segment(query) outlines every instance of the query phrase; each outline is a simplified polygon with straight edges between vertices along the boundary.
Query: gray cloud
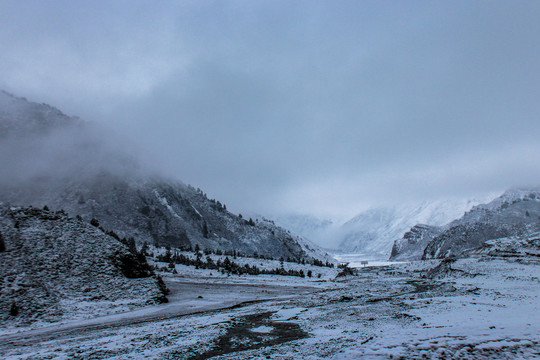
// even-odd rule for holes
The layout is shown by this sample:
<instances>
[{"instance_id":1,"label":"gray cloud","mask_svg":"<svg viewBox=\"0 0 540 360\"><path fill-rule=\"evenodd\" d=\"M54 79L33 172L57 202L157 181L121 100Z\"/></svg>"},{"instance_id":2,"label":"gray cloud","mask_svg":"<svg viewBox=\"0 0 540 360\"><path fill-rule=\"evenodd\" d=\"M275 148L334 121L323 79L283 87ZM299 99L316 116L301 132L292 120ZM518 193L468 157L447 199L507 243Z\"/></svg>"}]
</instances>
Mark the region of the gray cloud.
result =
<instances>
[{"instance_id":1,"label":"gray cloud","mask_svg":"<svg viewBox=\"0 0 540 360\"><path fill-rule=\"evenodd\" d=\"M540 167L534 160L540 157L540 107L537 100L540 81L539 4L530 0L518 3L424 2L393 4L377 2L256 2L214 1L183 2L177 5L136 2L76 3L68 2L24 3L7 1L0 5L1 30L0 85L19 95L47 102L85 118L107 122L156 155L164 172L199 187L227 203L232 210L268 213L291 212L350 215L368 205L446 196L470 196L524 184L537 184Z\"/></svg>"}]
</instances>

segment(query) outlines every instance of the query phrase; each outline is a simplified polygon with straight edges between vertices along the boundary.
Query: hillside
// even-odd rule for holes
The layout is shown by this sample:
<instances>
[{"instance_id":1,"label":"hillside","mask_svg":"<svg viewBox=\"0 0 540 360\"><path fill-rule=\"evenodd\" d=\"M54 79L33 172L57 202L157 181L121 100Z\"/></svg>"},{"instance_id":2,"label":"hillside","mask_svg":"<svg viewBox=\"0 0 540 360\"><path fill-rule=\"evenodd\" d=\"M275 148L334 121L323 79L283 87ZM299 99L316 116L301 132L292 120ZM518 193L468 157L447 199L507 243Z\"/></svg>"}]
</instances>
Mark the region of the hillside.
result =
<instances>
[{"instance_id":1,"label":"hillside","mask_svg":"<svg viewBox=\"0 0 540 360\"><path fill-rule=\"evenodd\" d=\"M281 257L298 259L307 256L302 247L293 237L284 230L268 222L251 222L227 211L224 205L217 201L208 199L201 191L180 183L175 183L158 178L126 180L118 176L105 173L79 181L70 181L54 187L33 186L34 192L18 190L3 196L13 202L31 204L39 207L46 205L53 209L65 209L69 214L80 215L88 221L95 217L104 228L113 230L123 237L134 237L140 242L178 247L193 247L198 244L201 248L228 250L232 249L248 254L258 253L277 258Z\"/></svg>"},{"instance_id":2,"label":"hillside","mask_svg":"<svg viewBox=\"0 0 540 360\"><path fill-rule=\"evenodd\" d=\"M98 315L120 312L151 304L166 301L162 286L146 262L140 259L129 250L127 246L95 227L82 220L68 217L65 213L31 208L10 207L5 205L0 205L0 232L3 244L0 248L0 325L6 328L16 326L88 318Z\"/></svg>"},{"instance_id":3,"label":"hillside","mask_svg":"<svg viewBox=\"0 0 540 360\"><path fill-rule=\"evenodd\" d=\"M161 177L144 167L131 153L131 148L120 146L117 139L96 125L71 118L49 105L32 103L3 92L0 96L1 115L0 128L5 129L4 136L0 141L0 147L6 150L0 157L1 163L5 170L0 177L0 200L21 206L32 205L40 207L47 205L53 210L64 209L72 216L79 215L89 222L94 217L107 229L113 230L124 237L133 237L139 242L178 247L195 247L240 251L247 254L257 253L276 258L282 257L296 259L313 257L322 252L308 250L316 247L301 243L285 230L269 222L255 222L228 212L225 205L214 199L208 199L202 191L180 182Z\"/></svg>"},{"instance_id":4,"label":"hillside","mask_svg":"<svg viewBox=\"0 0 540 360\"><path fill-rule=\"evenodd\" d=\"M416 226L402 238L395 241L390 260L407 260L441 258L451 256L461 256L470 250L482 247L487 242L494 239L511 238L524 238L540 229L540 192L536 189L514 189L506 192L501 196L486 204L482 204L474 207L460 218L442 227L426 227Z\"/></svg>"}]
</instances>

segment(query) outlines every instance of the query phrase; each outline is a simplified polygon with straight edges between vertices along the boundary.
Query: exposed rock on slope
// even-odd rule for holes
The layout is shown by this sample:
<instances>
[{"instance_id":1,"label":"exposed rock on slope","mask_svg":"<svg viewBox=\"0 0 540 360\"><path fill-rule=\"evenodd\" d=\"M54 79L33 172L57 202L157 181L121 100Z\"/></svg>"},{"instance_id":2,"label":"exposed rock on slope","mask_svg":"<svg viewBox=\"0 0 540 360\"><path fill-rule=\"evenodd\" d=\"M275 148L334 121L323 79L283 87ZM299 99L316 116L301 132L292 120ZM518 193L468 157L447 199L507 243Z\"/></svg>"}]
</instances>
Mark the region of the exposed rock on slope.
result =
<instances>
[{"instance_id":1,"label":"exposed rock on slope","mask_svg":"<svg viewBox=\"0 0 540 360\"><path fill-rule=\"evenodd\" d=\"M0 253L0 324L7 327L38 322L52 322L64 319L88 318L96 315L122 311L166 300L161 283L153 274L147 264L131 253L127 246L95 227L82 220L70 218L63 212L56 212L31 208L12 208L2 205L0 209L0 230L6 249Z\"/></svg>"},{"instance_id":2,"label":"exposed rock on slope","mask_svg":"<svg viewBox=\"0 0 540 360\"><path fill-rule=\"evenodd\" d=\"M395 261L407 261L420 259L427 244L431 239L442 231L442 227L431 226L427 225L414 225L409 231L405 233L401 239L395 241L391 251L390 260Z\"/></svg>"}]
</instances>

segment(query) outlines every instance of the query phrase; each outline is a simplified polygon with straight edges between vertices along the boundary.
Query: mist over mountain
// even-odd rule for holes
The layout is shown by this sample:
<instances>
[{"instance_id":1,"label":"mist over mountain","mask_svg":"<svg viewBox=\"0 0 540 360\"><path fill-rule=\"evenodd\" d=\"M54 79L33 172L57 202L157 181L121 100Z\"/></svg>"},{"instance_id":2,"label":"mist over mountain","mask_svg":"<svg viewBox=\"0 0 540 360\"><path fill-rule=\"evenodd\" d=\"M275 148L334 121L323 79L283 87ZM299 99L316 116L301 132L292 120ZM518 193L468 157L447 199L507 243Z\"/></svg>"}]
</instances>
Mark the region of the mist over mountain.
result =
<instances>
[{"instance_id":1,"label":"mist over mountain","mask_svg":"<svg viewBox=\"0 0 540 360\"><path fill-rule=\"evenodd\" d=\"M44 186L62 179L81 179L102 172L106 172L127 177L141 177L154 172L140 149L133 145L125 143L120 136L97 124L66 115L59 110L49 105L30 102L24 98L20 98L0 90L0 163L4 171L0 177L0 183L3 187L16 186L27 183L39 183Z\"/></svg>"},{"instance_id":2,"label":"mist over mountain","mask_svg":"<svg viewBox=\"0 0 540 360\"><path fill-rule=\"evenodd\" d=\"M295 259L316 256L327 256L322 252L318 252L313 245L308 249L301 239L276 226L270 222L255 222L227 211L226 205L217 200L208 198L202 190L162 177L140 158L138 148L122 142L120 138L93 124L66 115L49 105L32 103L2 91L0 95L1 112L0 127L2 134L0 141L2 175L0 179L0 200L13 204L41 206L46 205L55 210L64 209L71 215L80 215L89 222L94 217L105 228L126 237L134 237L140 242L188 248L197 245L203 248L239 251L250 255L256 253L277 258L281 257Z\"/></svg>"},{"instance_id":3,"label":"mist over mountain","mask_svg":"<svg viewBox=\"0 0 540 360\"><path fill-rule=\"evenodd\" d=\"M284 215L276 217L275 222L280 226L287 229L296 234L299 234L308 239L315 242L321 246L332 247L328 245L331 244L335 236L334 231L338 224L333 220L324 218L320 218L312 215L304 214L302 215L296 214L294 215Z\"/></svg>"}]
</instances>

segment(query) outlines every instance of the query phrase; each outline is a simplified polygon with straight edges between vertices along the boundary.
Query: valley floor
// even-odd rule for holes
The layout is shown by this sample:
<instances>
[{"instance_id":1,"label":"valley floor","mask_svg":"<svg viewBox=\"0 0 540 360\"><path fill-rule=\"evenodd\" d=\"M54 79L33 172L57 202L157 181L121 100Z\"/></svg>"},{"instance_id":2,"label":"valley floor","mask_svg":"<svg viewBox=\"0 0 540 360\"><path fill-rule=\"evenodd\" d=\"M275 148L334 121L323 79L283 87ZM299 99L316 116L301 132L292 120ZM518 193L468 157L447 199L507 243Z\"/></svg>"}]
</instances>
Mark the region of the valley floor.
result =
<instances>
[{"instance_id":1,"label":"valley floor","mask_svg":"<svg viewBox=\"0 0 540 360\"><path fill-rule=\"evenodd\" d=\"M133 312L80 322L49 327L0 336L0 359L223 359L387 359L391 358L492 359L523 359L540 358L540 263L535 259L507 260L464 259L452 262L429 261L360 268L357 275L332 280L332 269L328 269L321 280L279 276L209 276L208 272L177 265L178 275L168 274L165 279L171 290L170 303Z\"/></svg>"}]
</instances>

